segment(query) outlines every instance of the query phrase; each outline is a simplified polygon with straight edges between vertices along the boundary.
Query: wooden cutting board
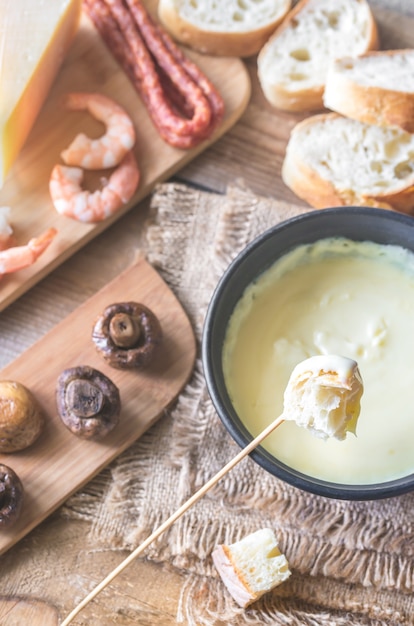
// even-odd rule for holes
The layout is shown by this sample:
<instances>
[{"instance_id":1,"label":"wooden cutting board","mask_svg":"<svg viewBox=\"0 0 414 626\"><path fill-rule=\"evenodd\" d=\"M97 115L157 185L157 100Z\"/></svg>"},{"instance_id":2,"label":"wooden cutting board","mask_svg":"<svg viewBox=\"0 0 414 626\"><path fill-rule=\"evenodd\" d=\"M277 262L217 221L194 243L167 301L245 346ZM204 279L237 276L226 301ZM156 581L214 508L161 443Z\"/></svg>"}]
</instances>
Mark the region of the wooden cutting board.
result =
<instances>
[{"instance_id":1,"label":"wooden cutting board","mask_svg":"<svg viewBox=\"0 0 414 626\"><path fill-rule=\"evenodd\" d=\"M13 545L61 504L75 491L142 435L157 419L178 395L190 376L194 364L196 348L194 335L189 321L181 305L157 272L141 257L128 269L93 296L13 362L0 371L0 379L20 381L32 391L43 409L46 417L46 428L35 444L22 452L11 454L0 454L0 462L12 468L21 478L25 492L24 506L20 518L12 528L0 532L0 554ZM106 374L119 388L122 408L120 422L112 432L100 442L83 440L73 435L61 422L56 410L55 393L57 378L63 370L78 365L89 365ZM91 331L95 320L108 304L132 300L143 303L157 315L164 333L162 346L154 362L143 372L119 370L110 367L97 352L91 338Z\"/></svg>"},{"instance_id":2,"label":"wooden cutting board","mask_svg":"<svg viewBox=\"0 0 414 626\"><path fill-rule=\"evenodd\" d=\"M225 101L225 116L223 122L211 138L193 149L186 151L173 148L160 139L137 93L104 44L88 18L83 15L80 27L74 42L32 131L0 194L0 206L10 206L12 210L12 222L18 245L23 244L52 225L59 233L49 248L33 266L2 278L0 284L0 311L7 306L76 251L122 216L127 211L150 193L156 183L168 178L224 134L239 118L247 106L251 89L249 75L243 63L236 58L213 58L186 51L218 88ZM82 132L97 137L103 132L103 126L86 113L68 112L62 108L61 95L71 91L96 91L115 98L130 114L136 127L137 139L135 150L141 173L140 186L131 201L110 218L98 224L88 225L57 214L51 202L48 189L50 172L56 163L61 163L60 152L67 147L77 133ZM147 4L153 12L157 4L156 0L146 0Z\"/></svg>"}]
</instances>

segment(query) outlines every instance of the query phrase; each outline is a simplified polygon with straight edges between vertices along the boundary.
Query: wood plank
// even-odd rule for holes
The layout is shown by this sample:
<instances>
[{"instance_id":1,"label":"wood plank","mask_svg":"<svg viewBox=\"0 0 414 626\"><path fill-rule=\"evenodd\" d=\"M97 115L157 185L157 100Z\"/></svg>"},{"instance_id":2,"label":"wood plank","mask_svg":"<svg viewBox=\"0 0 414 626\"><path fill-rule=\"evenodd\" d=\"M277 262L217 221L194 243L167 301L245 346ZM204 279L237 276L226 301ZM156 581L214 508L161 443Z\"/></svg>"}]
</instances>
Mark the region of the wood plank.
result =
<instances>
[{"instance_id":1,"label":"wood plank","mask_svg":"<svg viewBox=\"0 0 414 626\"><path fill-rule=\"evenodd\" d=\"M25 492L24 506L20 517L14 525L0 533L0 554L9 548L65 501L68 497L143 434L158 418L166 407L173 401L187 381L192 371L196 351L195 340L189 320L179 302L156 271L141 257L129 268L93 296L13 362L0 371L0 380L18 380L28 387L38 400L47 418L44 432L32 446L18 453L0 455L0 462L12 468L21 478ZM58 377L63 370L77 365L89 365L106 374L120 389L122 409L120 422L114 430L100 442L81 439L71 434L62 423L56 411L55 392ZM151 309L159 319L164 335L162 345L153 363L144 371L114 369L110 367L97 352L91 338L93 322L108 304L130 300L143 303Z\"/></svg>"},{"instance_id":2,"label":"wood plank","mask_svg":"<svg viewBox=\"0 0 414 626\"><path fill-rule=\"evenodd\" d=\"M58 622L58 614L56 608L41 601L22 598L4 598L0 597L0 624L3 626L22 626L26 624L32 626L57 626Z\"/></svg>"},{"instance_id":3,"label":"wood plank","mask_svg":"<svg viewBox=\"0 0 414 626\"><path fill-rule=\"evenodd\" d=\"M58 235L45 253L30 268L2 277L0 289L0 311L6 307L75 252L112 224L150 193L156 183L168 178L214 142L233 126L246 107L250 96L250 80L244 64L237 58L213 58L186 51L218 88L225 101L225 118L212 137L191 150L179 150L168 145L159 136L134 88L109 52L88 18L83 14L78 33L41 112L29 137L0 192L0 206L10 206L12 210L12 222L18 246L52 226L58 230ZM84 224L56 213L51 201L48 188L50 172L56 163L61 162L60 153L80 131L97 138L102 132L102 125L85 112L67 112L62 107L62 95L71 91L97 91L116 99L132 117L138 138L134 150L141 172L140 184L133 198L113 216L97 224ZM89 183L97 178L89 174ZM153 0L148 5L154 6Z\"/></svg>"}]
</instances>

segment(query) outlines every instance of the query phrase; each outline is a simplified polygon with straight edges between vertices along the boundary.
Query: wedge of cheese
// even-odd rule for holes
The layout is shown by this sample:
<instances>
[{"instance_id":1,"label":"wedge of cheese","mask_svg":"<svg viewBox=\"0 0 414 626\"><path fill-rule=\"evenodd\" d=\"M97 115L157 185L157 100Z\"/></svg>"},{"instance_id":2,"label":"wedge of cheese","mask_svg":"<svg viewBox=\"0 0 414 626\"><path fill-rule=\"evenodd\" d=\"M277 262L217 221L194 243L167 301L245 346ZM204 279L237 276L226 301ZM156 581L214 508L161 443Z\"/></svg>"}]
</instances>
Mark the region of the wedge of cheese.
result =
<instances>
[{"instance_id":1,"label":"wedge of cheese","mask_svg":"<svg viewBox=\"0 0 414 626\"><path fill-rule=\"evenodd\" d=\"M3 184L6 175L23 145L41 108L77 30L81 11L81 0L1 0L0 5L0 188Z\"/></svg>"}]
</instances>

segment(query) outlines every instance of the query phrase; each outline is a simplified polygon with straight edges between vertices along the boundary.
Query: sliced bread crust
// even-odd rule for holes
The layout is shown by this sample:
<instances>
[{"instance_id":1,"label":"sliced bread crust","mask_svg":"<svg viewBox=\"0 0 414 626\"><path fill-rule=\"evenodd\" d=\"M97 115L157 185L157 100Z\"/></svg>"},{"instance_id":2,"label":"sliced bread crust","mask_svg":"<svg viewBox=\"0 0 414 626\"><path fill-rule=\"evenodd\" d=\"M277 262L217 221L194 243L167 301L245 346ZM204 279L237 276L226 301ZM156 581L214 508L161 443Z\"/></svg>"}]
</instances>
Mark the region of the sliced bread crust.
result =
<instances>
[{"instance_id":1,"label":"sliced bread crust","mask_svg":"<svg viewBox=\"0 0 414 626\"><path fill-rule=\"evenodd\" d=\"M261 3L254 2L247 0L243 3L227 0L223 2L216 0L198 0L197 4L188 0L160 0L158 7L158 16L164 26L176 40L200 52L216 56L226 56L247 57L257 53L284 18L291 8L292 0L265 0Z\"/></svg>"},{"instance_id":2,"label":"sliced bread crust","mask_svg":"<svg viewBox=\"0 0 414 626\"><path fill-rule=\"evenodd\" d=\"M332 59L349 54L355 56L377 48L379 44L378 32L375 20L368 4L365 0L300 0L263 47L258 56L258 74L260 83L265 96L272 105L278 108L291 111L302 111L323 109L323 95L329 63Z\"/></svg>"},{"instance_id":3,"label":"sliced bread crust","mask_svg":"<svg viewBox=\"0 0 414 626\"><path fill-rule=\"evenodd\" d=\"M280 552L275 534L271 528L263 528L246 536L241 540L229 545L222 544L217 546L212 553L213 562L223 582L234 599L241 607L247 607L263 595L289 578L291 574L286 557Z\"/></svg>"},{"instance_id":4,"label":"sliced bread crust","mask_svg":"<svg viewBox=\"0 0 414 626\"><path fill-rule=\"evenodd\" d=\"M293 127L282 167L282 178L286 185L299 197L318 209L337 206L363 205L397 210L409 214L414 214L414 136L397 128L373 126L332 113L311 116Z\"/></svg>"},{"instance_id":5,"label":"sliced bread crust","mask_svg":"<svg viewBox=\"0 0 414 626\"><path fill-rule=\"evenodd\" d=\"M367 53L356 58L346 57L333 61L328 71L324 99L324 103L326 107L338 113L365 123L383 126L397 126L410 133L414 133L414 50L408 50L378 51Z\"/></svg>"}]
</instances>

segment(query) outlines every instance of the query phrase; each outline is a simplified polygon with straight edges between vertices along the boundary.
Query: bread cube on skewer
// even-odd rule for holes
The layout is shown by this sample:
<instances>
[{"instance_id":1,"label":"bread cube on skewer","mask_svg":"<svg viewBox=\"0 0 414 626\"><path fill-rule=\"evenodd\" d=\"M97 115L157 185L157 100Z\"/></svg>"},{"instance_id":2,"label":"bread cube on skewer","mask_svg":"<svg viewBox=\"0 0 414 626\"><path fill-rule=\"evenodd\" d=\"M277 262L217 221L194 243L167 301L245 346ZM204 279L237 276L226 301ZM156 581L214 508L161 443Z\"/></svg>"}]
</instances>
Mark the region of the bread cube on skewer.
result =
<instances>
[{"instance_id":1,"label":"bread cube on skewer","mask_svg":"<svg viewBox=\"0 0 414 626\"><path fill-rule=\"evenodd\" d=\"M284 394L284 403L283 418L287 421L295 421L297 425L306 428L315 435L324 439L331 437L341 440L345 439L347 432L355 433L356 425L360 412L360 400L363 393L363 382L357 364L354 360L345 357L333 355L318 355L300 362L293 370Z\"/></svg>"}]
</instances>

